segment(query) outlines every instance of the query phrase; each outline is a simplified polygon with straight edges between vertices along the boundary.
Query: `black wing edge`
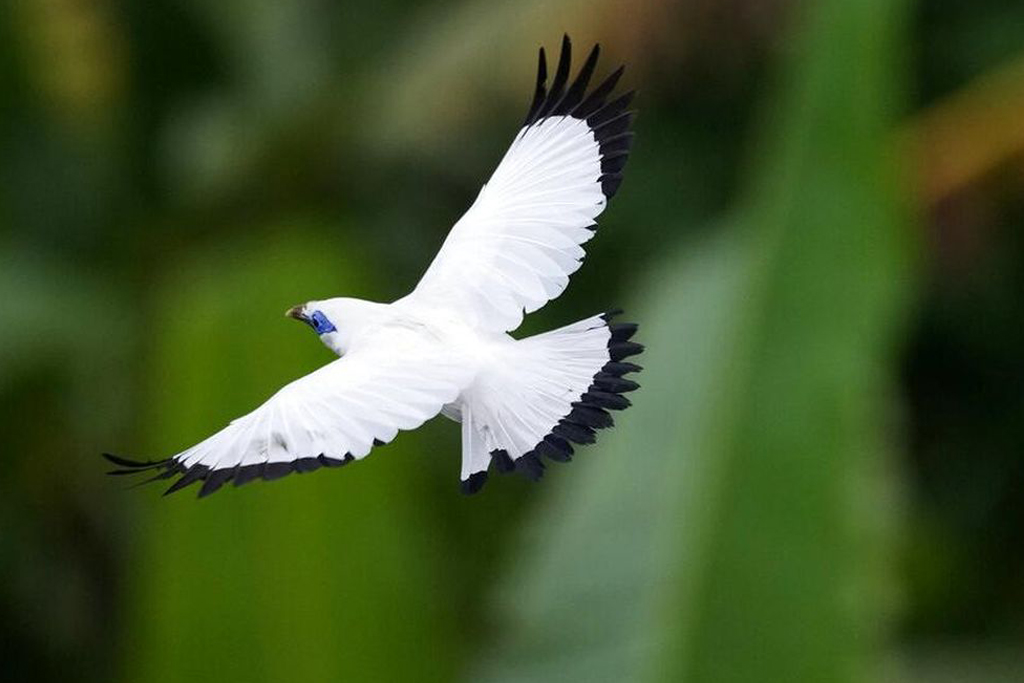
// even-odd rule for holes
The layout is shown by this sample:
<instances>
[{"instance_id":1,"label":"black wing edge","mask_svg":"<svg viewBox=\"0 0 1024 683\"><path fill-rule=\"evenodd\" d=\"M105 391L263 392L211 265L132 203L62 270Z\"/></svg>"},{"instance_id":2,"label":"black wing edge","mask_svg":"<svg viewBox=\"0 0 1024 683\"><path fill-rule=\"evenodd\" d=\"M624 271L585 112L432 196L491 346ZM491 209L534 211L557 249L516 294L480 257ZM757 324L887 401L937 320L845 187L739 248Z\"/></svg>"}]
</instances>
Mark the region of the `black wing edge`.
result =
<instances>
[{"instance_id":1,"label":"black wing edge","mask_svg":"<svg viewBox=\"0 0 1024 683\"><path fill-rule=\"evenodd\" d=\"M530 126L553 116L569 116L586 121L597 139L601 156L601 182L603 194L609 199L615 195L622 181L622 173L631 149L634 135L630 128L636 112L628 108L636 94L633 90L611 100L613 92L624 71L624 65L618 68L588 94L587 89L600 53L600 44L594 46L572 84L566 87L571 64L571 40L564 34L558 64L551 87L547 88L547 67L545 51L540 48L535 94L523 126Z\"/></svg>"},{"instance_id":2,"label":"black wing edge","mask_svg":"<svg viewBox=\"0 0 1024 683\"><path fill-rule=\"evenodd\" d=\"M137 485L178 477L163 494L167 495L200 481L204 482L198 493L199 498L205 497L232 481L236 487L257 480L269 481L279 479L292 473L308 473L324 467L340 467L356 459L349 453L341 459L328 457L322 454L316 457L299 458L288 462L263 463L215 469L202 465L186 466L172 458L156 461L138 461L103 452L103 457L120 468L108 472L108 474L118 476L151 472L157 472L151 478L140 481ZM381 446L385 443L375 439L374 446Z\"/></svg>"},{"instance_id":3,"label":"black wing edge","mask_svg":"<svg viewBox=\"0 0 1024 683\"><path fill-rule=\"evenodd\" d=\"M596 430L612 427L614 422L609 410L624 410L632 404L623 394L639 389L639 383L623 377L628 374L640 372L642 367L623 359L643 353L644 346L631 340L639 328L636 323L612 323L612 318L622 314L621 310L612 310L602 315L611 333L608 344L609 360L594 376L591 384L572 406L572 410L529 452L514 461L505 450L491 451L491 463L499 473L517 472L533 481L541 480L546 467L543 457L556 462L569 462L574 454L574 446L596 443ZM478 492L487 480L488 471L482 471L462 482L462 493L470 494Z\"/></svg>"}]
</instances>

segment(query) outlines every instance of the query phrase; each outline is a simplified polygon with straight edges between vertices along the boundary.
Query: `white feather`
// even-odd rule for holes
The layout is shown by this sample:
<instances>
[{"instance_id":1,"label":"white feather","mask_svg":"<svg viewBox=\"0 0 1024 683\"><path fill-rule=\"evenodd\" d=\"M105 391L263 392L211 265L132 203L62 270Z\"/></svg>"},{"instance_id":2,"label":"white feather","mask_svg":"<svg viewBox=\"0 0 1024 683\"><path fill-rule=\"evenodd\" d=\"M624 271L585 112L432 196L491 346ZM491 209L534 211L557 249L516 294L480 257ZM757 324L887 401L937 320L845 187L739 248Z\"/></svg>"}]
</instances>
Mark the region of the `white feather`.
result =
<instances>
[{"instance_id":1,"label":"white feather","mask_svg":"<svg viewBox=\"0 0 1024 683\"><path fill-rule=\"evenodd\" d=\"M414 429L438 413L442 406L455 400L470 379L472 370L461 357L427 335L403 328L387 329L372 345L358 346L344 356L285 386L261 406L175 458L184 466L200 465L213 469L265 463L284 462L321 455L341 460L347 454L358 459L369 453L375 441L390 442L400 429Z\"/></svg>"},{"instance_id":2,"label":"white feather","mask_svg":"<svg viewBox=\"0 0 1024 683\"><path fill-rule=\"evenodd\" d=\"M409 299L455 310L476 328L498 332L514 330L521 322L525 311L532 312L562 293L571 274L578 269L585 252L580 246L594 235L590 227L607 202L601 190L601 156L597 140L585 121L567 116L550 117L521 131L471 208L452 229L439 252Z\"/></svg>"}]
</instances>

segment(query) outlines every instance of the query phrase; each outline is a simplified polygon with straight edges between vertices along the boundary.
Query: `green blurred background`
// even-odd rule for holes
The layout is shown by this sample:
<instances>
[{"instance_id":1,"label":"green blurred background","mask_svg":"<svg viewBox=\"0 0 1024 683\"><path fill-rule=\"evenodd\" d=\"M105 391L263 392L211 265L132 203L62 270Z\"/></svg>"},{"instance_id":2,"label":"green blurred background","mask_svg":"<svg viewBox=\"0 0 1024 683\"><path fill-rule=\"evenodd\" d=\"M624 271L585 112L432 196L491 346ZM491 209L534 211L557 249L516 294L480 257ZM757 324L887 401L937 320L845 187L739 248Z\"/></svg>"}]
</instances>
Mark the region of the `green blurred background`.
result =
<instances>
[{"instance_id":1,"label":"green blurred background","mask_svg":"<svg viewBox=\"0 0 1024 683\"><path fill-rule=\"evenodd\" d=\"M0 5L0 509L0 677L5 681L1024 681L1024 5L1018 0L786 0L506 1L11 0ZM228 490L201 501L105 477L100 451L157 457L177 452L255 406L281 384L331 359L308 331L280 316L290 304L341 294L389 301L408 291L500 157L526 112L539 44L552 49L567 31L580 52L600 40L605 71L626 62L626 84L639 88L637 142L625 180L566 295L529 319L522 332L540 331L619 305L641 324L643 386L616 428L538 484L497 477L476 497L458 495L458 428L438 419L353 467Z\"/></svg>"}]
</instances>

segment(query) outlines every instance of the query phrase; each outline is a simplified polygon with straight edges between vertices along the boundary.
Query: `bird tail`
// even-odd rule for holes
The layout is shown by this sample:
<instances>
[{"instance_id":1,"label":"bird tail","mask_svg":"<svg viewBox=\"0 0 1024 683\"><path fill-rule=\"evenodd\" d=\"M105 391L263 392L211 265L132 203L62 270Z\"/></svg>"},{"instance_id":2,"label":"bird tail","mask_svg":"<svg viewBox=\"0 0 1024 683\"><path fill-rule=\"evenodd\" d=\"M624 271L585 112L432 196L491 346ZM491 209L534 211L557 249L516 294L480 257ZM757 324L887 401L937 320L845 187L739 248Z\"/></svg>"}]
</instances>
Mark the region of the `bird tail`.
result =
<instances>
[{"instance_id":1,"label":"bird tail","mask_svg":"<svg viewBox=\"0 0 1024 683\"><path fill-rule=\"evenodd\" d=\"M640 371L640 367L623 359L640 353L644 347L630 340L638 329L636 324L610 322L616 311L583 320L568 326L520 340L503 348L492 367L482 374L466 394L462 410L463 450L462 484L464 493L474 493L484 484L491 464L500 472L518 471L534 481L542 477L545 466L543 458L564 462L570 460L576 445L593 443L596 439L595 431L614 425L609 410L623 410L631 404L623 394L635 390L639 385L623 376Z\"/></svg>"}]
</instances>

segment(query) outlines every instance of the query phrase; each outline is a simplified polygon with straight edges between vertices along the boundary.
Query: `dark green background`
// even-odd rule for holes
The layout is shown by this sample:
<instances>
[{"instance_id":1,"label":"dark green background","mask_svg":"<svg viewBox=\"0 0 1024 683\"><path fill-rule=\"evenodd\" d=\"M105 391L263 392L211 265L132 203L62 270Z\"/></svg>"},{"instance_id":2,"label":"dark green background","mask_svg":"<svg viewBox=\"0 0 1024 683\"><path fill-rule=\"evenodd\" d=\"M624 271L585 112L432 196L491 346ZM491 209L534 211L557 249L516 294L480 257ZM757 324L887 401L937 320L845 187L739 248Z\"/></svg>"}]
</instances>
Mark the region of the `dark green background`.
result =
<instances>
[{"instance_id":1,"label":"dark green background","mask_svg":"<svg viewBox=\"0 0 1024 683\"><path fill-rule=\"evenodd\" d=\"M25 0L0 6L0 658L4 681L1009 681L1024 678L1024 6L1012 0L909 2L883 0L618 2L428 2ZM538 45L554 49L567 31L580 52L600 40L605 71L626 62L626 86L639 88L636 146L622 186L566 295L529 319L520 333L534 333L622 305L648 347L634 407L569 465L552 465L541 484L496 476L475 498L458 495L458 426L438 419L355 466L234 489L197 502L191 489L168 498L105 476L102 450L153 458L180 451L331 357L307 329L280 316L291 304L340 294L389 301L409 291L510 141L528 105Z\"/></svg>"}]
</instances>

